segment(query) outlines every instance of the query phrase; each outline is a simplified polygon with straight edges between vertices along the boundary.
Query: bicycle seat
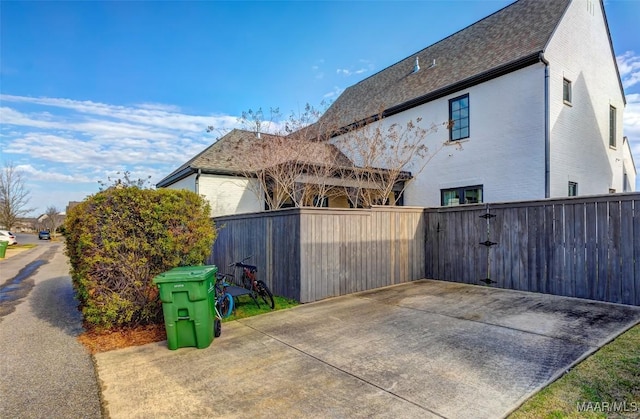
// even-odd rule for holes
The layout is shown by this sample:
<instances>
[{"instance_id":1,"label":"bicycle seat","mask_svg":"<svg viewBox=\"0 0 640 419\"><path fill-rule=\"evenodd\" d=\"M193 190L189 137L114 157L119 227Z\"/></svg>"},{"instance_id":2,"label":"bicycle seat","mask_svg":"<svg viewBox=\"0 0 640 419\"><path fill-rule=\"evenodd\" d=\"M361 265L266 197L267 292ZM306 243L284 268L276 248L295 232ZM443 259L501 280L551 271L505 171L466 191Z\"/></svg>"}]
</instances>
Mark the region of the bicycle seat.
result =
<instances>
[{"instance_id":1,"label":"bicycle seat","mask_svg":"<svg viewBox=\"0 0 640 419\"><path fill-rule=\"evenodd\" d=\"M239 262L235 264L238 267L245 268L251 271L251 272L255 272L257 271L257 267L253 265L244 264L240 262Z\"/></svg>"}]
</instances>

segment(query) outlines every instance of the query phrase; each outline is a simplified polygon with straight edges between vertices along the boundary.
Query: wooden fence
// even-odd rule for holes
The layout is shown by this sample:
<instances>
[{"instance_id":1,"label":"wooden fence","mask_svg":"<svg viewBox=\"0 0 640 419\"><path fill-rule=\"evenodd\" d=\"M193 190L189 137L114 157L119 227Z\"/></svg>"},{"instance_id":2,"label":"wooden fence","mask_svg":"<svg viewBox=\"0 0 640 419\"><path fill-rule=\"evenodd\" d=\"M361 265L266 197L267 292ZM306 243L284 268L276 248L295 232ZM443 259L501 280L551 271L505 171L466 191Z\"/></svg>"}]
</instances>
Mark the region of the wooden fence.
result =
<instances>
[{"instance_id":1,"label":"wooden fence","mask_svg":"<svg viewBox=\"0 0 640 419\"><path fill-rule=\"evenodd\" d=\"M220 232L208 263L216 264L222 272L231 272L227 265L246 256L253 255L247 262L258 266L260 275L276 294L307 302L424 278L436 279L636 305L640 305L640 193L588 197L440 208L378 207L370 209L328 209L298 208L260 213L219 217L214 220Z\"/></svg>"},{"instance_id":2,"label":"wooden fence","mask_svg":"<svg viewBox=\"0 0 640 419\"><path fill-rule=\"evenodd\" d=\"M275 294L307 302L425 278L424 212L422 208L396 207L378 207L371 209L330 209L296 208L253 214L226 216L215 218L218 234L209 262L218 266L221 272L230 272L229 264L246 256L253 255L247 262L258 266L260 275L267 283Z\"/></svg>"},{"instance_id":3,"label":"wooden fence","mask_svg":"<svg viewBox=\"0 0 640 419\"><path fill-rule=\"evenodd\" d=\"M497 287L567 296L634 305L640 305L640 193L565 199L554 199L539 201L426 209L426 277L435 279L476 284L489 284Z\"/></svg>"}]
</instances>

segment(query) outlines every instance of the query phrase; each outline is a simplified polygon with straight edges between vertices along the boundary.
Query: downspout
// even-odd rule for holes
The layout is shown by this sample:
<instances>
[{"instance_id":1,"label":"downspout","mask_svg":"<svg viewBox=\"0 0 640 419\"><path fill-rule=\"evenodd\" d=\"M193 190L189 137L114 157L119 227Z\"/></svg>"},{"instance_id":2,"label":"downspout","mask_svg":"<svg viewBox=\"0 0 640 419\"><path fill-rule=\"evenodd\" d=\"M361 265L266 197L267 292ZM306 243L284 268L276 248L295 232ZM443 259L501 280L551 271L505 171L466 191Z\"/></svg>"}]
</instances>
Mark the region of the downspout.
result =
<instances>
[{"instance_id":1,"label":"downspout","mask_svg":"<svg viewBox=\"0 0 640 419\"><path fill-rule=\"evenodd\" d=\"M197 172L195 179L195 192L198 196L199 194L199 180L201 173L201 169L198 169Z\"/></svg>"},{"instance_id":2,"label":"downspout","mask_svg":"<svg viewBox=\"0 0 640 419\"><path fill-rule=\"evenodd\" d=\"M540 61L544 63L545 67L544 86L544 117L545 155L545 198L550 198L550 119L549 76L549 62L544 57L544 53L540 52Z\"/></svg>"}]
</instances>

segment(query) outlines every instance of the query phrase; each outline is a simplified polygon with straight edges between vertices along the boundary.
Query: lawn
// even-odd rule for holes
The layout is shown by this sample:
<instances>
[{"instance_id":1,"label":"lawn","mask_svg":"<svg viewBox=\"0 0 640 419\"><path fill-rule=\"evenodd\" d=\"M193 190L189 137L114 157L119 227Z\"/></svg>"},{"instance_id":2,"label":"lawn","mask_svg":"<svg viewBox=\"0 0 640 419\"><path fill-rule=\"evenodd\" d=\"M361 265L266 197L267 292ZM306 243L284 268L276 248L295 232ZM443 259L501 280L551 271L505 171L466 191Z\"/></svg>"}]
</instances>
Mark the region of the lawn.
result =
<instances>
[{"instance_id":1,"label":"lawn","mask_svg":"<svg viewBox=\"0 0 640 419\"><path fill-rule=\"evenodd\" d=\"M287 309L300 304L294 300L285 298L284 297L274 296L275 308L276 309L272 310L259 299L260 307L258 307L254 301L246 294L235 299L234 309L231 316L223 320L223 322L236 320L270 312L275 310Z\"/></svg>"},{"instance_id":2,"label":"lawn","mask_svg":"<svg viewBox=\"0 0 640 419\"><path fill-rule=\"evenodd\" d=\"M511 415L508 419L571 418L640 418L640 324L627 331L576 366L562 377L536 394Z\"/></svg>"}]
</instances>

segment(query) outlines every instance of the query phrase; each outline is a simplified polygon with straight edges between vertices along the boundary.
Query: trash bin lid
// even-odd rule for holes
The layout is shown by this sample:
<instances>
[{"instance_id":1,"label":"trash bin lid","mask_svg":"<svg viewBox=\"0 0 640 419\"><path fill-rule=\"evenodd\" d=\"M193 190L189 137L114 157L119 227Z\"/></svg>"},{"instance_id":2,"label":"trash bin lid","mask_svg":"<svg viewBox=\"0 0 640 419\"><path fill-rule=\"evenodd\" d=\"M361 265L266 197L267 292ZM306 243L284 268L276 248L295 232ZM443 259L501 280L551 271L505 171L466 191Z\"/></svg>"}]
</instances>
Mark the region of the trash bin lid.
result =
<instances>
[{"instance_id":1,"label":"trash bin lid","mask_svg":"<svg viewBox=\"0 0 640 419\"><path fill-rule=\"evenodd\" d=\"M178 282L183 282L202 281L211 276L215 276L218 268L214 265L203 265L201 266L189 266L177 267L158 275L153 278L153 282L157 284L161 283Z\"/></svg>"}]
</instances>

